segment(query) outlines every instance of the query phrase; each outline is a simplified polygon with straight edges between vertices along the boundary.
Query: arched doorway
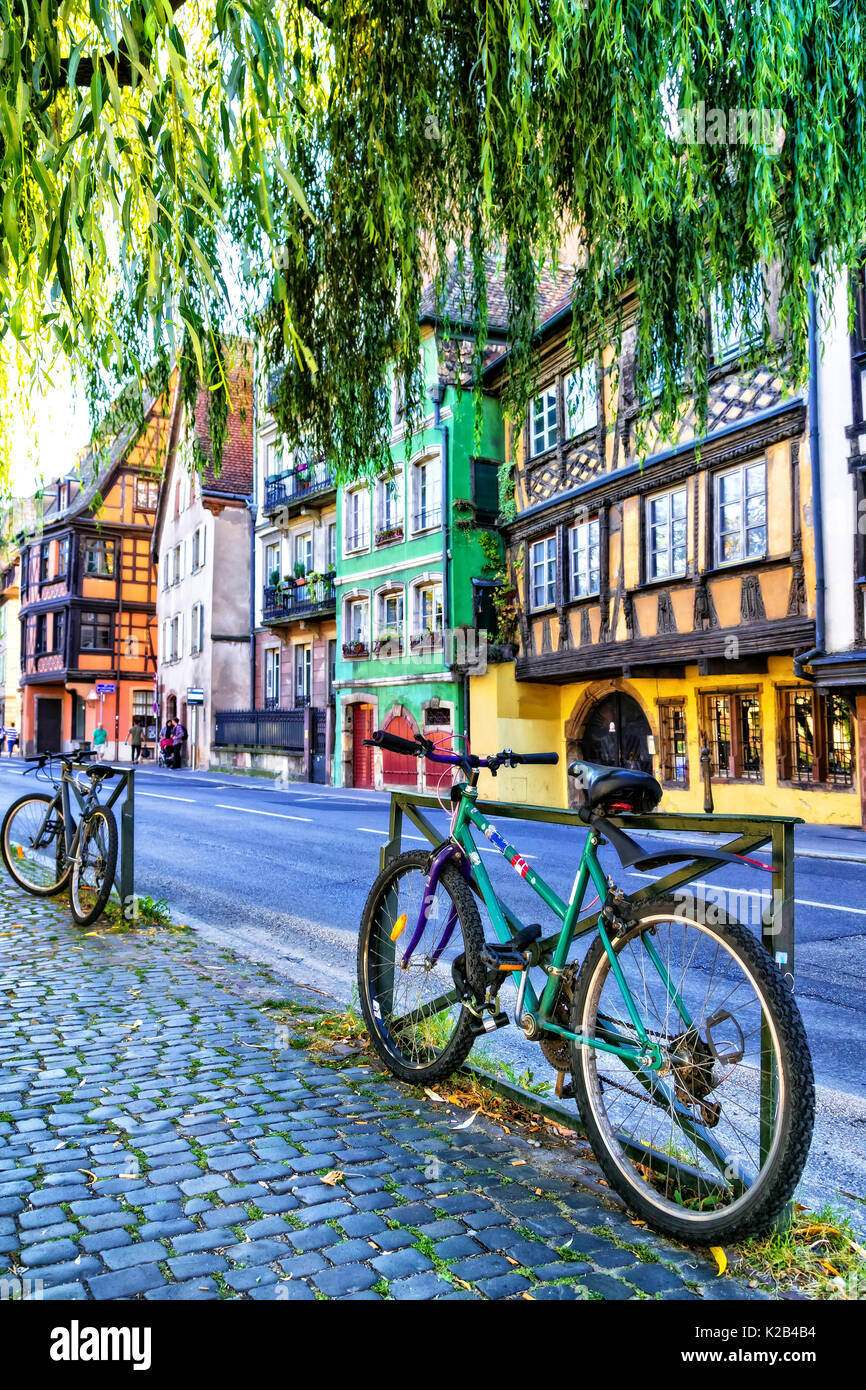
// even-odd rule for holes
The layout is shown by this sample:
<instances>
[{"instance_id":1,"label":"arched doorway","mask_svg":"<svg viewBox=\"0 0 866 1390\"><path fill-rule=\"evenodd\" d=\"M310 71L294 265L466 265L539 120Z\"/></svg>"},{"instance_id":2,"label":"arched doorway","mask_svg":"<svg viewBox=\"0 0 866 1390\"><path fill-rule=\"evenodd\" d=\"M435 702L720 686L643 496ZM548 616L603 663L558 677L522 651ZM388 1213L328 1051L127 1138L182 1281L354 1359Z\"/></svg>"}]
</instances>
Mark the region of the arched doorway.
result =
<instances>
[{"instance_id":1,"label":"arched doorway","mask_svg":"<svg viewBox=\"0 0 866 1390\"><path fill-rule=\"evenodd\" d=\"M418 762L415 757L392 752L384 747L382 751L383 765L383 783L387 786L409 787L413 789L417 786ZM405 717L397 715L388 719L385 724L385 730L393 735L414 742L416 730Z\"/></svg>"},{"instance_id":2,"label":"arched doorway","mask_svg":"<svg viewBox=\"0 0 866 1390\"><path fill-rule=\"evenodd\" d=\"M578 756L586 761L606 765L632 768L652 773L653 764L650 746L651 728L638 702L631 696L619 691L612 691L600 699L588 712L578 743Z\"/></svg>"}]
</instances>

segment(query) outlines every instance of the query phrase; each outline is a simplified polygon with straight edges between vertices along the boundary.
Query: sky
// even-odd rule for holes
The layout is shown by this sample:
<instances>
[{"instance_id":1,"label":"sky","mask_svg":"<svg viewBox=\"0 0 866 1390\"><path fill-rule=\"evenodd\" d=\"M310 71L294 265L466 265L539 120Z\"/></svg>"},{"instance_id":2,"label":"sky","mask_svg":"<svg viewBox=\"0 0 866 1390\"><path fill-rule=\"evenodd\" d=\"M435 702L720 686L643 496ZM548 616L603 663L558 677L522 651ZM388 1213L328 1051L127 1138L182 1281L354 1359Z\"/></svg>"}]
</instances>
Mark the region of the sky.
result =
<instances>
[{"instance_id":1,"label":"sky","mask_svg":"<svg viewBox=\"0 0 866 1390\"><path fill-rule=\"evenodd\" d=\"M33 421L18 415L11 422L12 451L10 485L13 496L24 497L36 491L40 481L47 482L71 470L80 451L89 440L91 429L86 400L73 386L68 373L58 366L54 386L45 386L41 394L31 395Z\"/></svg>"}]
</instances>

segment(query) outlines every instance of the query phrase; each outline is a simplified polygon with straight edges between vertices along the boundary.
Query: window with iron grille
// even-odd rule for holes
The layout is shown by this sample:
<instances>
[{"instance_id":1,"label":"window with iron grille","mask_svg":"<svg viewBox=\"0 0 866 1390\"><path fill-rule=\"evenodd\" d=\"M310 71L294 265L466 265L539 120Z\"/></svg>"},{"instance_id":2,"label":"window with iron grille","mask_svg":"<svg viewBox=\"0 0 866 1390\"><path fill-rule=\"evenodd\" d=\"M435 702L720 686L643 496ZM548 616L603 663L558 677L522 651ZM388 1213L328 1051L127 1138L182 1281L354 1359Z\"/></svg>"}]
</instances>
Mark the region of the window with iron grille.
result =
<instances>
[{"instance_id":1,"label":"window with iron grille","mask_svg":"<svg viewBox=\"0 0 866 1390\"><path fill-rule=\"evenodd\" d=\"M763 781L762 739L759 697L756 692L706 694L703 705L705 734L710 753L711 776L721 780L736 780Z\"/></svg>"},{"instance_id":2,"label":"window with iron grille","mask_svg":"<svg viewBox=\"0 0 866 1390\"><path fill-rule=\"evenodd\" d=\"M834 693L824 694L818 691L800 688L780 692L781 707L779 779L805 787L818 784L842 789L852 788L854 782L854 741L851 709L846 699Z\"/></svg>"},{"instance_id":3,"label":"window with iron grille","mask_svg":"<svg viewBox=\"0 0 866 1390\"><path fill-rule=\"evenodd\" d=\"M660 755L660 773L663 784L685 788L689 786L689 766L686 734L685 707L683 701L661 701L659 705Z\"/></svg>"}]
</instances>

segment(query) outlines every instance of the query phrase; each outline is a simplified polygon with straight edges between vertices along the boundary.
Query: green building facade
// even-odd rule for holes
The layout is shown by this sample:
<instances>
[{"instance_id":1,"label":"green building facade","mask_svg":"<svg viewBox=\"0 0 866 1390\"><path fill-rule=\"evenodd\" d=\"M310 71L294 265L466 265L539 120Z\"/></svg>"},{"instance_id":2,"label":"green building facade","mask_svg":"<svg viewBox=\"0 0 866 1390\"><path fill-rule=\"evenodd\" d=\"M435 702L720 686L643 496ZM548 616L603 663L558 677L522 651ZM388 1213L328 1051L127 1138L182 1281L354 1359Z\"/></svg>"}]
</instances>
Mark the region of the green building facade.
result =
<instances>
[{"instance_id":1,"label":"green building facade","mask_svg":"<svg viewBox=\"0 0 866 1390\"><path fill-rule=\"evenodd\" d=\"M475 405L472 392L459 390L460 358L452 320L450 341L444 340L432 315L422 326L422 350L426 388L422 421L407 445L400 389L392 390L392 476L338 488L337 583L336 741L333 778L336 785L436 790L443 770L440 766L363 747L363 739L379 727L412 739L416 733L443 740L465 733L464 672L477 654L478 631L490 626L491 563L481 537L492 536L498 510L498 465L504 456L504 425L497 399L484 397L480 440L475 437Z\"/></svg>"}]
</instances>

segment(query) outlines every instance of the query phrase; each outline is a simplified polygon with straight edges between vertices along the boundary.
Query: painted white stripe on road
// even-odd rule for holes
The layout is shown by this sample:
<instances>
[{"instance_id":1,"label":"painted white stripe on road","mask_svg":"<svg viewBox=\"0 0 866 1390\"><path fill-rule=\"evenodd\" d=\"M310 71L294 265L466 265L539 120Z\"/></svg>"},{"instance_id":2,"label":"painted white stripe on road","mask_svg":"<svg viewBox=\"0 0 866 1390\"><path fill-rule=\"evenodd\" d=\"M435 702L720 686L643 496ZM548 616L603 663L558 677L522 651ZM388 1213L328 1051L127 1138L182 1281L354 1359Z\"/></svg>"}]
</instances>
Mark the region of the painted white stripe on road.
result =
<instances>
[{"instance_id":1,"label":"painted white stripe on road","mask_svg":"<svg viewBox=\"0 0 866 1390\"><path fill-rule=\"evenodd\" d=\"M277 813L261 810L257 808L242 807L231 805L216 803L216 809L226 809L238 812L291 820L307 823L311 823L311 818L299 817L282 813Z\"/></svg>"},{"instance_id":2,"label":"painted white stripe on road","mask_svg":"<svg viewBox=\"0 0 866 1390\"><path fill-rule=\"evenodd\" d=\"M195 799L178 796L148 792L139 790L138 795L144 797L149 797L155 799L161 799L184 802L192 804L195 804Z\"/></svg>"}]
</instances>

